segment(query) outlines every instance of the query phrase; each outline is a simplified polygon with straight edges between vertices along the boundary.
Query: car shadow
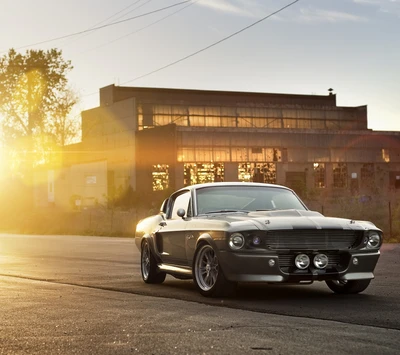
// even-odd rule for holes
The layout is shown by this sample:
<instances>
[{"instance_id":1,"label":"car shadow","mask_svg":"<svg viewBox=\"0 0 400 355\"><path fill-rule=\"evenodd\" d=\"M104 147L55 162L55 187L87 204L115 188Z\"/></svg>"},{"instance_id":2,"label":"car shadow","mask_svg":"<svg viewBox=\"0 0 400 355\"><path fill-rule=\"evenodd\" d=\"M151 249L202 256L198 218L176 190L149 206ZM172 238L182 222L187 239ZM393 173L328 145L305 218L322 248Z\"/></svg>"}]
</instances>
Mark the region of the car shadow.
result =
<instances>
[{"instance_id":1,"label":"car shadow","mask_svg":"<svg viewBox=\"0 0 400 355\"><path fill-rule=\"evenodd\" d=\"M173 278L167 278L165 282L161 285L158 291L164 289L165 293L178 299L192 299L196 301L200 300L207 303L216 300L223 300L226 302L260 302L260 304L273 301L276 304L289 302L294 303L304 302L305 303L325 302L345 303L349 301L366 302L371 301L376 301L376 296L366 293L347 295L339 295L334 293L322 282L306 285L293 284L283 285L261 284L243 283L239 284L235 294L229 297L215 298L208 298L201 296L192 280L177 280Z\"/></svg>"},{"instance_id":2,"label":"car shadow","mask_svg":"<svg viewBox=\"0 0 400 355\"><path fill-rule=\"evenodd\" d=\"M339 295L332 292L324 283L320 282L309 285L281 285L259 284L240 284L234 297L216 298L207 298L200 295L193 282L188 280L183 281L168 278L162 285L157 285L157 291L151 294L169 298L237 309L280 315L321 319L357 324L399 328L398 321L388 325L387 318L376 317L376 312L392 312L390 306L386 305L383 297L374 295L365 290L365 293L350 295Z\"/></svg>"}]
</instances>

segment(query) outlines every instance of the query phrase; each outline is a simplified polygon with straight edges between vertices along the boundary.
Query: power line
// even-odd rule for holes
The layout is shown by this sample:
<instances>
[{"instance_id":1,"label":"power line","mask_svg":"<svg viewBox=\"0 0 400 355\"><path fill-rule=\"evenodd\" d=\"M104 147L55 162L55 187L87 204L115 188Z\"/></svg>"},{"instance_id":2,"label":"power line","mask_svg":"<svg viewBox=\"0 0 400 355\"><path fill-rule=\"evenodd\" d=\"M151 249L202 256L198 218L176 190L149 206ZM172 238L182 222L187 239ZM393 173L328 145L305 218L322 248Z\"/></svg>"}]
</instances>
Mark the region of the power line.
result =
<instances>
[{"instance_id":1,"label":"power line","mask_svg":"<svg viewBox=\"0 0 400 355\"><path fill-rule=\"evenodd\" d=\"M151 75L174 65L183 61L219 44L250 28L267 19L279 13L300 1L301 0L296 0L291 3L268 15L253 23L214 43L197 51L182 58L166 65L150 72L137 77L121 84L124 85L129 83ZM98 93L97 91L89 94L83 95L83 97L87 97L92 96Z\"/></svg>"},{"instance_id":2,"label":"power line","mask_svg":"<svg viewBox=\"0 0 400 355\"><path fill-rule=\"evenodd\" d=\"M71 37L90 32L94 31L115 25L143 17L172 8L183 4L192 1L190 0L186 0L163 8L162 8L149 12L122 20L96 27L77 32L62 36L39 42L28 45L22 46L15 49L17 50L38 45L63 39Z\"/></svg>"},{"instance_id":3,"label":"power line","mask_svg":"<svg viewBox=\"0 0 400 355\"><path fill-rule=\"evenodd\" d=\"M119 19L124 17L130 13L131 13L144 6L150 2L154 0L147 0L146 2L138 6L124 14L123 14L115 19L113 20L115 21L119 20ZM140 1L142 0L140 0L135 3L135 4Z\"/></svg>"},{"instance_id":4,"label":"power line","mask_svg":"<svg viewBox=\"0 0 400 355\"><path fill-rule=\"evenodd\" d=\"M115 39L90 49L81 52L81 54L84 53L101 48L107 45L111 44L120 40L127 37L140 32L176 14L182 11L198 2L201 0L196 0L192 1L192 2L182 8L163 17L158 20L147 25L134 31L119 37Z\"/></svg>"},{"instance_id":5,"label":"power line","mask_svg":"<svg viewBox=\"0 0 400 355\"><path fill-rule=\"evenodd\" d=\"M126 10L140 2L142 0L136 0L135 2L129 5L121 10L117 12L105 19L97 23L90 27L92 28L110 20L114 17L120 14ZM127 15L128 14L144 5L145 4L141 5L140 5L137 7L124 14L123 14L115 19L113 20L116 21L120 19L120 18Z\"/></svg>"},{"instance_id":6,"label":"power line","mask_svg":"<svg viewBox=\"0 0 400 355\"><path fill-rule=\"evenodd\" d=\"M295 0L287 5L274 12L273 12L257 21L226 37L216 42L184 57L166 65L150 72L137 77L121 84L124 85L129 83L151 75L172 66L181 62L196 55L209 49L229 39L250 28L271 17L279 13L300 1L301 0Z\"/></svg>"},{"instance_id":7,"label":"power line","mask_svg":"<svg viewBox=\"0 0 400 355\"><path fill-rule=\"evenodd\" d=\"M129 5L110 16L105 19L98 22L88 28L88 30L93 29L93 28L102 24L110 20L114 17L118 15L126 10L140 2L142 0L136 0L135 2ZM144 5L140 5L127 13L120 16L113 20L115 21L122 17L123 17L129 13L130 13L136 9ZM71 41L68 42L63 44L62 47L64 47L70 43L74 42L72 38ZM91 33L86 33L79 37L80 38L82 38L90 34ZM74 39L76 40L79 38ZM152 0L148 0L150 1Z\"/></svg>"}]
</instances>

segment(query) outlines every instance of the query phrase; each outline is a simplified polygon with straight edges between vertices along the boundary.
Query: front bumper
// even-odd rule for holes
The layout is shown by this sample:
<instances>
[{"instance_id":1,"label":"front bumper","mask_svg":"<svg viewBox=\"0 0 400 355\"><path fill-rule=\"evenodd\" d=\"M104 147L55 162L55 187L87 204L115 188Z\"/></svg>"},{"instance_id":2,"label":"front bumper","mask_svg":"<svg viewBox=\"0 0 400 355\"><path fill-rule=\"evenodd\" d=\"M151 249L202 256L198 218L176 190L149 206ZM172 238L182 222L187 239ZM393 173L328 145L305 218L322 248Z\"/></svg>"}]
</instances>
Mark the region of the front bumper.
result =
<instances>
[{"instance_id":1,"label":"front bumper","mask_svg":"<svg viewBox=\"0 0 400 355\"><path fill-rule=\"evenodd\" d=\"M337 265L333 265L325 269L318 269L312 266L305 270L299 270L294 265L286 267L282 267L280 260L282 256L279 251L267 253L258 253L253 250L251 253L224 251L220 251L219 256L221 267L227 279L231 281L242 282L264 282L273 283L317 281L332 280L350 280L373 279L374 275L373 272L379 258L380 254L379 250L371 251L348 251L338 252L341 256L340 261ZM270 266L269 261L274 259L274 265ZM303 253L312 254L314 253L301 251ZM353 262L356 257L358 262ZM296 251L290 254L295 255Z\"/></svg>"}]
</instances>

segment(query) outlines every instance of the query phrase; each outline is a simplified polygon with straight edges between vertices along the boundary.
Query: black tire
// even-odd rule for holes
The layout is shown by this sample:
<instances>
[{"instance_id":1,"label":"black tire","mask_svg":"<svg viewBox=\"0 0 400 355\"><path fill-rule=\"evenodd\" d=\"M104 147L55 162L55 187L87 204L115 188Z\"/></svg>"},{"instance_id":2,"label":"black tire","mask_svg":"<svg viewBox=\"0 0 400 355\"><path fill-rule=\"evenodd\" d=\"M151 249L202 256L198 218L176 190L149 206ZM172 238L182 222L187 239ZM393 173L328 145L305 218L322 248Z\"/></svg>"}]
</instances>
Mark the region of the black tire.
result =
<instances>
[{"instance_id":1,"label":"black tire","mask_svg":"<svg viewBox=\"0 0 400 355\"><path fill-rule=\"evenodd\" d=\"M220 297L227 296L225 297L233 296L236 290L237 284L236 282L232 282L226 279L221 268L216 253L210 244L202 244L197 248L193 263L193 278L196 286L200 293L201 294L206 297Z\"/></svg>"},{"instance_id":2,"label":"black tire","mask_svg":"<svg viewBox=\"0 0 400 355\"><path fill-rule=\"evenodd\" d=\"M371 281L370 279L365 279L367 280L351 280L347 281L343 280L327 280L326 283L329 288L334 292L340 294L354 294L359 293L365 290L369 285Z\"/></svg>"},{"instance_id":3,"label":"black tire","mask_svg":"<svg viewBox=\"0 0 400 355\"><path fill-rule=\"evenodd\" d=\"M142 278L145 283L154 284L160 284L165 280L166 276L166 272L160 272L158 269L157 263L151 250L150 244L147 240L143 240L141 248L141 272Z\"/></svg>"}]
</instances>

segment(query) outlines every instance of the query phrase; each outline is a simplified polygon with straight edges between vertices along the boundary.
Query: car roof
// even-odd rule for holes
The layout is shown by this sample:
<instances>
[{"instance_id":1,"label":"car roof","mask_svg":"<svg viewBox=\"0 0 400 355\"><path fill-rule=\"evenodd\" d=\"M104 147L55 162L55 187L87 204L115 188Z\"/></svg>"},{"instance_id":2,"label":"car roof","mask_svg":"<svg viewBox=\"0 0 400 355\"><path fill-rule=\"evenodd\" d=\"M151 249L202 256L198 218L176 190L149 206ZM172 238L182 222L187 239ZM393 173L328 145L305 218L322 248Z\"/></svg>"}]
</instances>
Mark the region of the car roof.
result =
<instances>
[{"instance_id":1,"label":"car roof","mask_svg":"<svg viewBox=\"0 0 400 355\"><path fill-rule=\"evenodd\" d=\"M202 188L210 187L223 186L227 186L252 187L258 186L259 187L266 187L279 188L288 190L293 191L293 190L285 186L280 185L263 183L249 182L210 182L212 183L207 183L190 185L178 190L178 191L185 190L196 190Z\"/></svg>"}]
</instances>

